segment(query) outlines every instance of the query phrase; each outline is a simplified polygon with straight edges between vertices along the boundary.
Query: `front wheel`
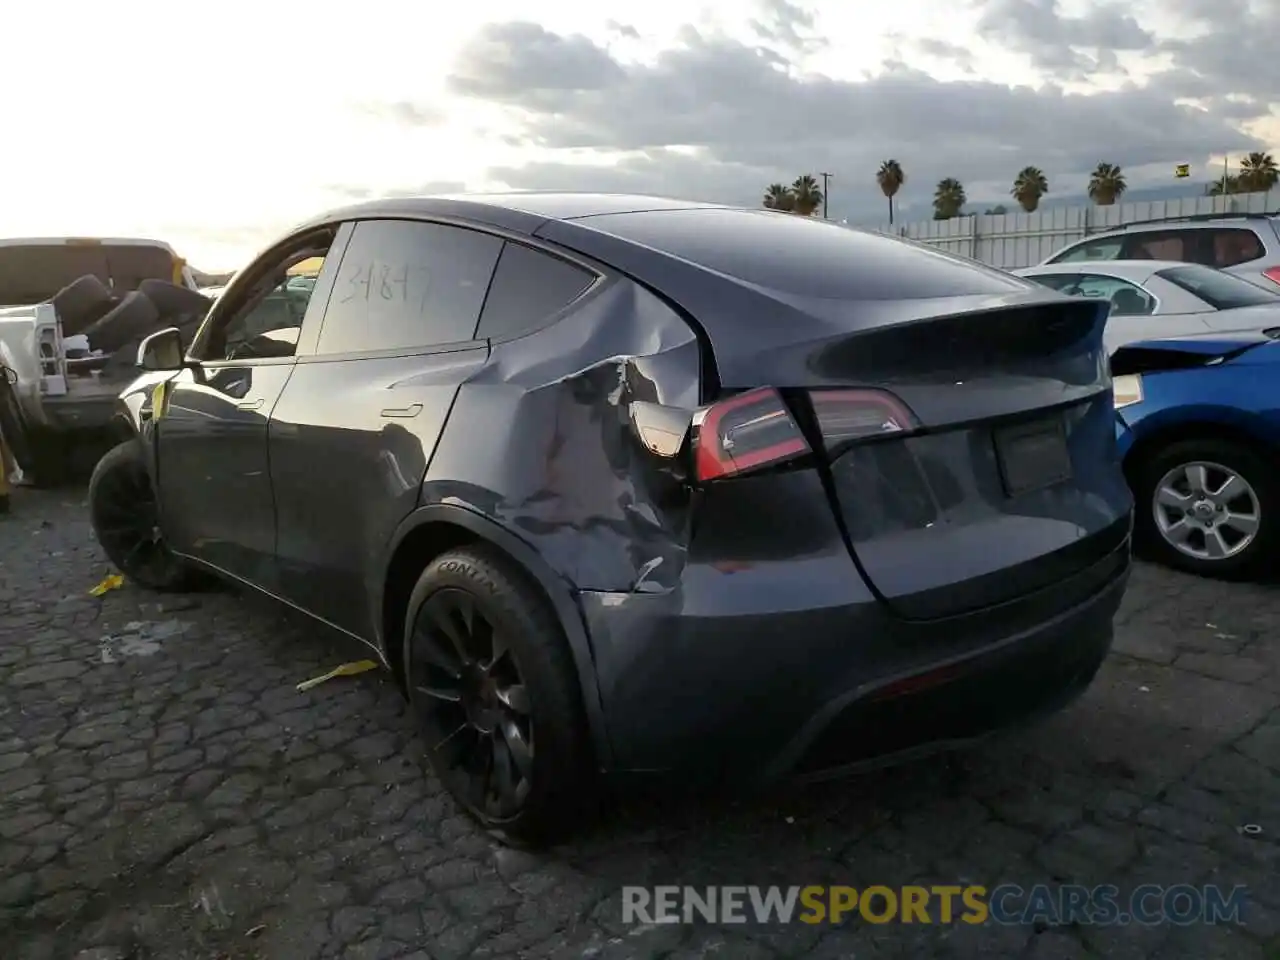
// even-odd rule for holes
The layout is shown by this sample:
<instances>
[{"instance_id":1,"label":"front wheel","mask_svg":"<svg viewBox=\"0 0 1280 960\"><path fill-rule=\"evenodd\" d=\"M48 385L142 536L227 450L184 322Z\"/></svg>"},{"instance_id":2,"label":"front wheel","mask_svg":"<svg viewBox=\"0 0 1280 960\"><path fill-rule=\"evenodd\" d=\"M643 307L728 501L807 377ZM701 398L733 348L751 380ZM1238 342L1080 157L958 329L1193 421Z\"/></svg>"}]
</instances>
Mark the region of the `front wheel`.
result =
<instances>
[{"instance_id":1,"label":"front wheel","mask_svg":"<svg viewBox=\"0 0 1280 960\"><path fill-rule=\"evenodd\" d=\"M1136 470L1135 496L1136 506L1135 526L1139 544L1167 565L1202 576L1225 579L1251 576L1260 572L1280 546L1280 490L1275 477L1275 465L1244 446L1230 441L1204 439L1179 441L1155 453Z\"/></svg>"},{"instance_id":2,"label":"front wheel","mask_svg":"<svg viewBox=\"0 0 1280 960\"><path fill-rule=\"evenodd\" d=\"M566 640L547 603L518 567L497 551L480 545L453 550L434 560L422 573L410 600L405 632L403 659L407 696L424 738L431 767L460 806L485 829L504 842L534 846L555 842L577 827L594 797L586 723L576 671Z\"/></svg>"},{"instance_id":3,"label":"front wheel","mask_svg":"<svg viewBox=\"0 0 1280 960\"><path fill-rule=\"evenodd\" d=\"M158 504L143 458L139 440L131 439L114 447L99 460L90 479L88 499L91 523L96 537L111 563L129 580L145 588L160 591L177 591L194 586L194 579L188 567L168 549L160 532Z\"/></svg>"}]
</instances>

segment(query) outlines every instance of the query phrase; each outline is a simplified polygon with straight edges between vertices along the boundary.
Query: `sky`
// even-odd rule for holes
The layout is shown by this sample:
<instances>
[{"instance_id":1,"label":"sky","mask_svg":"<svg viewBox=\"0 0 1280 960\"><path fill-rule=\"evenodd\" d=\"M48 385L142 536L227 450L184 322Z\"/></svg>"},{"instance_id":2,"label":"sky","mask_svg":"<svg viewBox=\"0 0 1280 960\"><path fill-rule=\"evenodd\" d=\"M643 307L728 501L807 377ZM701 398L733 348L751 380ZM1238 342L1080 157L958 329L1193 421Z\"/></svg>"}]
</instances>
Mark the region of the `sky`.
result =
<instances>
[{"instance_id":1,"label":"sky","mask_svg":"<svg viewBox=\"0 0 1280 960\"><path fill-rule=\"evenodd\" d=\"M1280 0L898 0L887 4L826 0L598 0L594 2L474 0L447 8L408 0L344 0L305 6L271 0L203 2L44 0L7 12L0 79L0 236L147 236L167 241L202 271L235 270L291 225L334 207L375 196L501 190L607 190L756 205L769 183L829 172L831 216L866 222L886 209L873 177L881 161L896 158L907 174L900 204L926 209L939 178L958 177L973 201L1006 202L1016 171L1031 163L1046 171L1051 195L1080 196L1098 161L1122 164L1131 188L1171 184L1174 165L1188 162L1203 181L1249 150L1280 150Z\"/></svg>"}]
</instances>

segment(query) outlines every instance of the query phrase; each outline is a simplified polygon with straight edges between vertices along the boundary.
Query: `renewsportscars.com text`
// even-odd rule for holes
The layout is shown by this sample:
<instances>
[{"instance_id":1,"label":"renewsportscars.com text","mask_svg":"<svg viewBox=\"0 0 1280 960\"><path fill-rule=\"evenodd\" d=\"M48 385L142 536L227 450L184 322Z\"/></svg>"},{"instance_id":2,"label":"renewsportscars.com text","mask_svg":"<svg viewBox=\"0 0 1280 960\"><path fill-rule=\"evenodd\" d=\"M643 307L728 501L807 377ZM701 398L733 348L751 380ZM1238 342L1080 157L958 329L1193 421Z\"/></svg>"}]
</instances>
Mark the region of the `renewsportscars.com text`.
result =
<instances>
[{"instance_id":1,"label":"renewsportscars.com text","mask_svg":"<svg viewBox=\"0 0 1280 960\"><path fill-rule=\"evenodd\" d=\"M858 920L873 924L906 923L937 924L1072 925L1240 924L1248 888L1182 885L1142 885L1123 893L1118 886L1038 885L1028 888L1006 884L989 889L978 885L891 886L813 886L623 887L623 923L664 924L687 923L782 923L835 924Z\"/></svg>"}]
</instances>

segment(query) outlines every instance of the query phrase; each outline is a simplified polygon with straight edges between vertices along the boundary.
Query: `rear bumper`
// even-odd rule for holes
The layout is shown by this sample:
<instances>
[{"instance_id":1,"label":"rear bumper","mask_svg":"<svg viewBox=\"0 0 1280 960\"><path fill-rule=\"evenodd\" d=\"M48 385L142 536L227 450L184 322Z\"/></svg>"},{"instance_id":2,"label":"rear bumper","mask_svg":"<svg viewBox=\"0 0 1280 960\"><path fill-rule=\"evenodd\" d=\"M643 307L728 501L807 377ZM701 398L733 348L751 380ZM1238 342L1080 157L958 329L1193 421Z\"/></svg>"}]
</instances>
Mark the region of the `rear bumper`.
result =
<instances>
[{"instance_id":1,"label":"rear bumper","mask_svg":"<svg viewBox=\"0 0 1280 960\"><path fill-rule=\"evenodd\" d=\"M757 610L750 614L707 611L705 596L584 593L581 601L595 656L604 717L618 774L650 774L716 782L799 777L816 778L894 762L970 741L1063 706L1085 689L1110 649L1113 617L1121 601L1129 574L1129 537L1101 560L1044 590L994 608L933 621L903 621L887 614L883 604L863 592L856 570L831 554L805 573L805 610L794 609L794 591L745 579L737 589L720 588L718 596L732 605L732 594L745 590L755 596ZM758 609L761 594L776 596L777 611L769 614ZM844 603L819 594L846 583Z\"/></svg>"}]
</instances>

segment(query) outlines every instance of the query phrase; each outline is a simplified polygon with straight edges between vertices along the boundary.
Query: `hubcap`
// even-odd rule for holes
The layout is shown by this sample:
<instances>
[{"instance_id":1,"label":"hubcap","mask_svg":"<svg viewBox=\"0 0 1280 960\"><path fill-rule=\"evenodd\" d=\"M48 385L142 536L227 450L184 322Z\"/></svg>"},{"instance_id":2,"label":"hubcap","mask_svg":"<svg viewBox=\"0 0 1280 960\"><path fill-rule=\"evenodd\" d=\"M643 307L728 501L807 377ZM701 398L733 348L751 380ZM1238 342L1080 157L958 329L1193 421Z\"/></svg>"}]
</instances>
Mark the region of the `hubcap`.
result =
<instances>
[{"instance_id":1,"label":"hubcap","mask_svg":"<svg viewBox=\"0 0 1280 960\"><path fill-rule=\"evenodd\" d=\"M409 643L409 686L413 704L422 724L435 769L455 796L489 819L509 819L519 812L529 793L533 769L534 745L529 702L520 670L503 637L478 607L472 594L449 587L430 596L418 612Z\"/></svg>"},{"instance_id":2,"label":"hubcap","mask_svg":"<svg viewBox=\"0 0 1280 960\"><path fill-rule=\"evenodd\" d=\"M1252 486L1234 470L1220 464L1206 461L1194 461L1169 470L1156 486L1152 506L1156 526L1164 540L1184 555L1200 560L1218 561L1233 557L1249 547L1260 529L1261 513L1260 502Z\"/></svg>"}]
</instances>

